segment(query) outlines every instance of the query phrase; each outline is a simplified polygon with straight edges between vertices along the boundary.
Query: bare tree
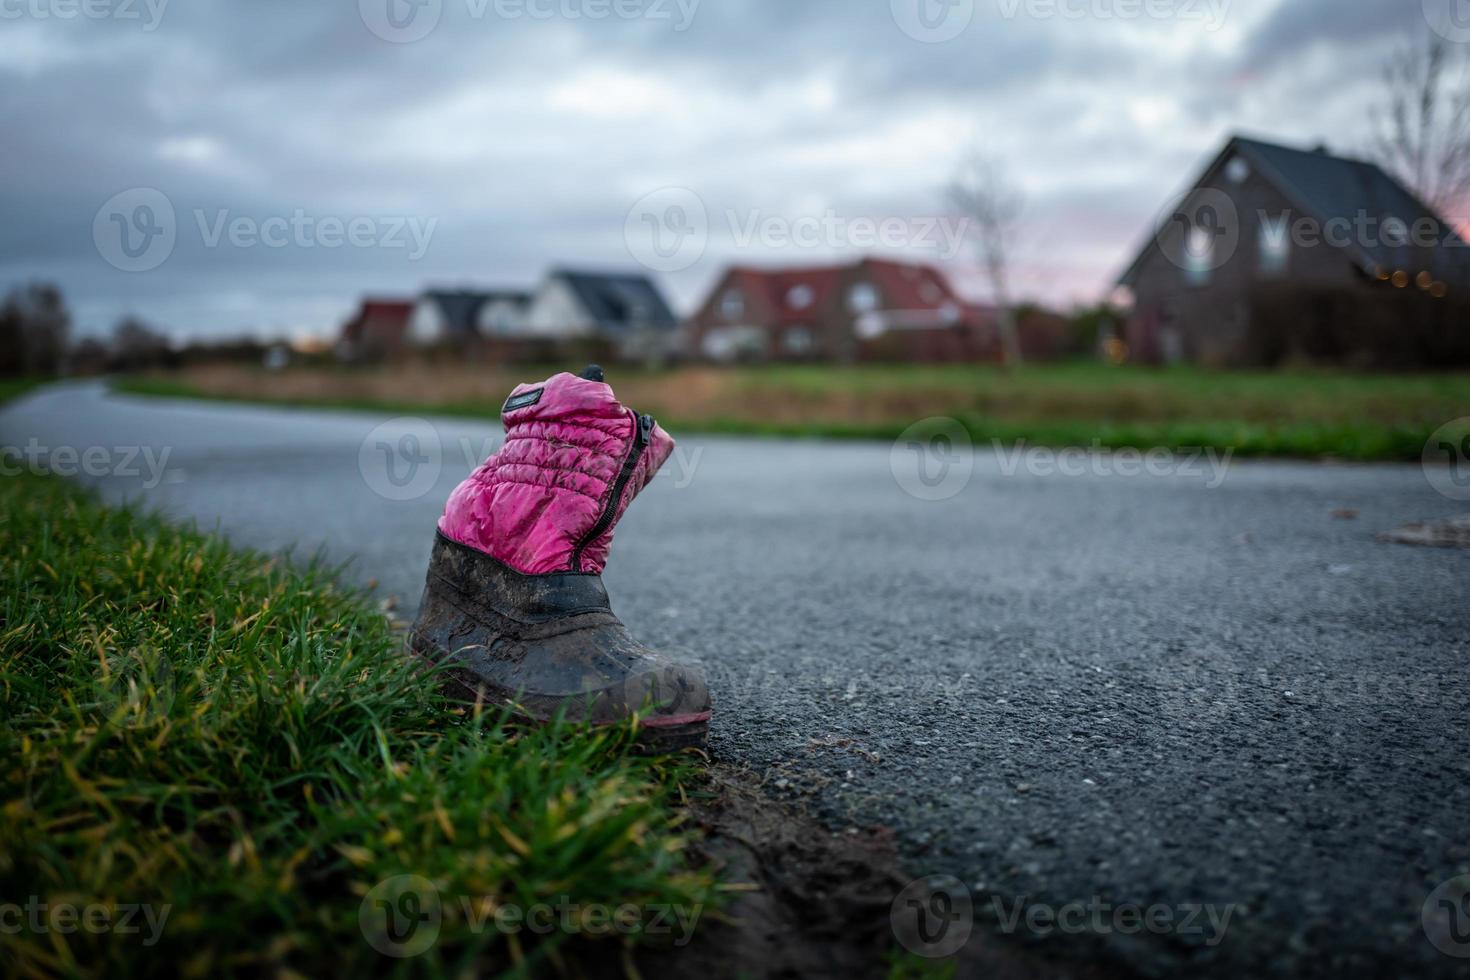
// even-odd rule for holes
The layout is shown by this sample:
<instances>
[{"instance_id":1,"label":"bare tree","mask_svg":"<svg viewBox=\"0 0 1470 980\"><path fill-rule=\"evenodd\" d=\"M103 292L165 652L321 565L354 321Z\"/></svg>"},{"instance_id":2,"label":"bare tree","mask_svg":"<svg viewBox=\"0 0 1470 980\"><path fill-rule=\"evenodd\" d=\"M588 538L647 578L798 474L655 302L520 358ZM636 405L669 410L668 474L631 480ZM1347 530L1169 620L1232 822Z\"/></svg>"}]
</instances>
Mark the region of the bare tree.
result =
<instances>
[{"instance_id":1,"label":"bare tree","mask_svg":"<svg viewBox=\"0 0 1470 980\"><path fill-rule=\"evenodd\" d=\"M1384 100L1371 114L1373 129L1371 152L1387 169L1396 174L1441 216L1458 206L1470 188L1470 78L1461 48L1437 33L1430 32L1424 45L1409 45L1394 55L1383 69Z\"/></svg>"},{"instance_id":2,"label":"bare tree","mask_svg":"<svg viewBox=\"0 0 1470 980\"><path fill-rule=\"evenodd\" d=\"M989 280L995 304L1004 364L1017 367L1023 360L1016 315L1009 289L1009 259L1018 221L1024 208L1024 197L1009 181L1002 165L975 147L966 153L945 191L945 196L950 206L968 221L967 233L974 243Z\"/></svg>"}]
</instances>

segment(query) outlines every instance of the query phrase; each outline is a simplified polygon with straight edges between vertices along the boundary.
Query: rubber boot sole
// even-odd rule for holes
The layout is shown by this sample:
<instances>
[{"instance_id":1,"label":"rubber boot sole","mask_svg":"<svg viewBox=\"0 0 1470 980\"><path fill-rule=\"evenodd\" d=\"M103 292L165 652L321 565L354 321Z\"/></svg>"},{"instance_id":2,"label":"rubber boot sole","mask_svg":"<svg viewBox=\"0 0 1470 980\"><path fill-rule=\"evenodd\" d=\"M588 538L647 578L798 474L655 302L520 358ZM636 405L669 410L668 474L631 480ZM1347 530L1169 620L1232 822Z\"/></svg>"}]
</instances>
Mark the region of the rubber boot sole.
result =
<instances>
[{"instance_id":1,"label":"rubber boot sole","mask_svg":"<svg viewBox=\"0 0 1470 980\"><path fill-rule=\"evenodd\" d=\"M670 718L646 717L641 720L634 738L635 751L643 755L663 755L692 749L702 751L706 749L712 711ZM410 644L406 648L410 656L441 672L441 686L452 699L467 704L482 704L496 708L510 708L512 721L537 727L548 722L517 709L519 699L516 693L483 683L469 684L456 675L451 656L446 664ZM610 727L613 723L593 723L593 727Z\"/></svg>"}]
</instances>

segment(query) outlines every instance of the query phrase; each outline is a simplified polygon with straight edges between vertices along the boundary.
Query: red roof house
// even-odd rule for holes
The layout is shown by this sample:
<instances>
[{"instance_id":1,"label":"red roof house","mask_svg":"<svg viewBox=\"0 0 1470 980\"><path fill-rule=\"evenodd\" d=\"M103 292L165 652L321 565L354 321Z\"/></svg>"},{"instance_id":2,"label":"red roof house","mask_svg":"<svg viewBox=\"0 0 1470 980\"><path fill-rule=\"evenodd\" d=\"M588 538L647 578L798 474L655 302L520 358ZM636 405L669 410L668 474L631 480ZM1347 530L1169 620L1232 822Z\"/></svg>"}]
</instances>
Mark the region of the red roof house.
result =
<instances>
[{"instance_id":1,"label":"red roof house","mask_svg":"<svg viewBox=\"0 0 1470 980\"><path fill-rule=\"evenodd\" d=\"M344 325L337 347L338 356L346 360L380 357L396 353L404 347L415 305L412 300L393 300L377 298L366 298L353 318Z\"/></svg>"},{"instance_id":2,"label":"red roof house","mask_svg":"<svg viewBox=\"0 0 1470 980\"><path fill-rule=\"evenodd\" d=\"M932 266L867 258L851 265L774 269L734 267L727 270L687 325L693 355L716 361L757 360L805 360L851 362L862 360L937 361L994 359L996 353L994 320L991 309L968 303L956 294L943 274Z\"/></svg>"}]
</instances>

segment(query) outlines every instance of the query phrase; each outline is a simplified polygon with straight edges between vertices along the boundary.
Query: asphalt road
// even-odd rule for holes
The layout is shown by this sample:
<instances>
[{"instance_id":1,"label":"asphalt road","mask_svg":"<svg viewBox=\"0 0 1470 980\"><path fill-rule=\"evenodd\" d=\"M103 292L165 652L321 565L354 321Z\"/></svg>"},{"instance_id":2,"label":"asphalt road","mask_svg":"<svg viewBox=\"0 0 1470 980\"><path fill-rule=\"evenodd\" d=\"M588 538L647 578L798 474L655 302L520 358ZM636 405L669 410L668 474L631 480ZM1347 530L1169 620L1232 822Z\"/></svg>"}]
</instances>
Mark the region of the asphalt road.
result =
<instances>
[{"instance_id":1,"label":"asphalt road","mask_svg":"<svg viewBox=\"0 0 1470 980\"><path fill-rule=\"evenodd\" d=\"M1018 895L1037 907L1081 903L1061 931L1036 939L1024 919L1013 930L1061 957L1088 954L1096 937L1143 972L1454 974L1470 966L1432 947L1420 918L1432 888L1470 868L1470 553L1378 543L1375 531L1470 510L1434 492L1418 467L1234 462L1222 474L1203 461L1149 474L1117 473L1119 459L1064 475L1039 459L978 450L968 483L958 456L943 500L929 501L908 446L690 437L621 526L606 578L618 612L649 643L706 665L717 699L713 751L768 775L773 792L805 797L833 826L891 824L914 873L953 873L971 890L980 936L1004 931ZM443 421L373 434L382 417L111 397L96 383L47 388L0 412L0 443L49 451L53 467L79 469L94 446L87 479L110 498L133 497L259 548L324 551L413 610L442 499L500 437L492 425ZM1155 908L1153 926L1137 927L1126 907ZM132 460L138 474L118 473L132 447L149 447Z\"/></svg>"}]
</instances>

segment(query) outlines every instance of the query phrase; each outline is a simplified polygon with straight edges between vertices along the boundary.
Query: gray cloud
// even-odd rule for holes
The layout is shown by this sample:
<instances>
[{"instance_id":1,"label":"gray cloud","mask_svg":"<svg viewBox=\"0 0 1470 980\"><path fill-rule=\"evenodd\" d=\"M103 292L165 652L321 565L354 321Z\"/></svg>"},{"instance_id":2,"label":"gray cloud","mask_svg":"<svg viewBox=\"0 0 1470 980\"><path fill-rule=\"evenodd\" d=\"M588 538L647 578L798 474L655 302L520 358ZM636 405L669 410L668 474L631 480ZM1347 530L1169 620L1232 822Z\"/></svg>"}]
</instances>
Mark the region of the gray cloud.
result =
<instances>
[{"instance_id":1,"label":"gray cloud","mask_svg":"<svg viewBox=\"0 0 1470 980\"><path fill-rule=\"evenodd\" d=\"M1281 5L1252 33L1246 63L1251 68L1264 68L1304 57L1317 48L1352 57L1354 50L1373 49L1386 36L1400 38L1428 30L1422 3L1402 0L1356 0L1347 4L1330 0L1296 0ZM1343 69L1352 69L1350 62Z\"/></svg>"},{"instance_id":2,"label":"gray cloud","mask_svg":"<svg viewBox=\"0 0 1470 980\"><path fill-rule=\"evenodd\" d=\"M68 0L0 0L0 124L8 147L0 198L0 285L39 275L61 282L87 330L105 330L121 313L138 313L179 334L330 331L363 292L413 292L425 283L528 284L549 264L632 265L622 228L631 204L659 186L690 187L705 202L715 227L705 259L666 280L682 304L691 303L727 260L798 263L823 260L844 250L742 247L728 235L730 216L927 216L939 213L938 189L963 145L976 140L1007 161L1029 198L1022 282L1036 298L1061 304L1099 294L1171 190L1235 128L1298 142L1361 140L1361 76L1380 60L1388 37L1423 26L1416 3L1235 0L1216 25L1190 19L1186 0L1173 18L1121 18L1111 0L1060 0L1060 9L1025 0L977 0L974 20L952 40L923 44L900 29L887 0L702 0L686 25L668 0L672 18L591 18L594 0L443 0L438 26L420 41L395 44L371 32L353 3L306 4L289 0L172 0L153 31L137 20L37 17ZM93 241L93 221L104 201L129 188L158 188L177 212L177 245L164 263L144 273L109 266ZM252 225L291 219L435 222L423 256L384 246L233 245L205 234L221 212ZM519 2L556 15L533 18Z\"/></svg>"}]
</instances>

